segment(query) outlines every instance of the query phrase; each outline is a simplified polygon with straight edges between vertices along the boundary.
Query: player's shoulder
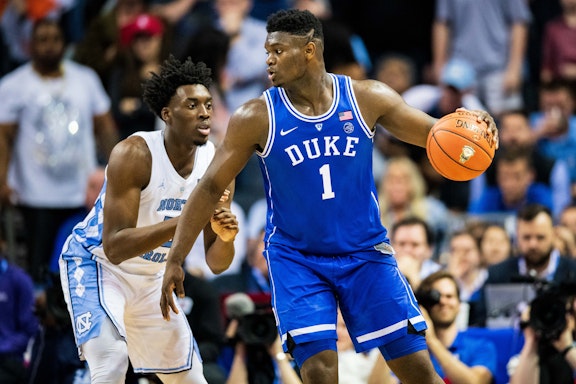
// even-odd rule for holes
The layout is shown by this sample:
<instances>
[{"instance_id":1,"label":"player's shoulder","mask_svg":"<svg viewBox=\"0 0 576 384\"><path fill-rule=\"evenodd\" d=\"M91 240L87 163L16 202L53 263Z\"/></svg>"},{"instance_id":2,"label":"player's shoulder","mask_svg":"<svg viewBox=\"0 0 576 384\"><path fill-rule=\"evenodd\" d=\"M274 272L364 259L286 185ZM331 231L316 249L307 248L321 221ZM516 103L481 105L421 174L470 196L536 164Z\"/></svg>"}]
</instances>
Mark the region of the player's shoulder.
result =
<instances>
[{"instance_id":1,"label":"player's shoulder","mask_svg":"<svg viewBox=\"0 0 576 384\"><path fill-rule=\"evenodd\" d=\"M232 120L236 122L249 122L253 124L260 122L267 122L268 112L267 106L265 101L263 97L248 100L235 110L232 116Z\"/></svg>"},{"instance_id":2,"label":"player's shoulder","mask_svg":"<svg viewBox=\"0 0 576 384\"><path fill-rule=\"evenodd\" d=\"M357 97L366 98L370 99L374 97L385 98L391 98L395 99L401 96L390 87L384 83L377 80L371 79L356 80L352 79L351 82L354 92Z\"/></svg>"},{"instance_id":3,"label":"player's shoulder","mask_svg":"<svg viewBox=\"0 0 576 384\"><path fill-rule=\"evenodd\" d=\"M145 138L140 135L132 135L117 143L112 151L110 161L117 159L121 161L141 161L151 159L151 151Z\"/></svg>"},{"instance_id":4,"label":"player's shoulder","mask_svg":"<svg viewBox=\"0 0 576 384\"><path fill-rule=\"evenodd\" d=\"M137 184L141 186L147 185L152 167L152 153L146 141L143 137L136 135L132 135L116 144L111 153L108 163L107 174L110 181L114 183L121 182Z\"/></svg>"}]
</instances>

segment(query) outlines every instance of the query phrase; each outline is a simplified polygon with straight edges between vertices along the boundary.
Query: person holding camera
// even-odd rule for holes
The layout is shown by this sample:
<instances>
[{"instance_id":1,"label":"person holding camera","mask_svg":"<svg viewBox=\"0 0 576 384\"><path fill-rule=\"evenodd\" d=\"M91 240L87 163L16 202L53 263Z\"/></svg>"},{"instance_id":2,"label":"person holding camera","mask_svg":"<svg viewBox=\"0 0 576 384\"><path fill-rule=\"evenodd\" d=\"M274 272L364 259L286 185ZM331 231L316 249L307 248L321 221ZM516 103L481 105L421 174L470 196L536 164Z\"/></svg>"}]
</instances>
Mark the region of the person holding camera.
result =
<instances>
[{"instance_id":1,"label":"person holding camera","mask_svg":"<svg viewBox=\"0 0 576 384\"><path fill-rule=\"evenodd\" d=\"M534 313L534 307L526 309L522 315L522 324L524 339L524 344L519 356L511 358L508 369L513 370L510 377L510 384L573 384L576 371L576 345L574 341L576 328L575 323L575 299L573 295L567 302L567 308L565 316L565 326L559 335L550 340L535 326L533 317Z\"/></svg>"},{"instance_id":2,"label":"person holding camera","mask_svg":"<svg viewBox=\"0 0 576 384\"><path fill-rule=\"evenodd\" d=\"M576 260L564 256L554 246L556 238L552 213L549 208L539 204L528 204L519 210L517 214L516 233L517 257L512 257L488 268L488 276L481 292L482 297L477 308L477 315L483 325L486 321L487 313L485 296L486 287L491 284L502 284L531 281L544 281L558 283L574 281L576 277Z\"/></svg>"},{"instance_id":3,"label":"person holding camera","mask_svg":"<svg viewBox=\"0 0 576 384\"><path fill-rule=\"evenodd\" d=\"M459 331L456 321L460 310L460 289L454 276L446 270L440 270L426 277L421 283L416 293L417 300L423 308L422 312L427 324L426 341L435 370L445 381L453 384L466 383L492 383L495 374L497 362L496 355L496 348L492 342L468 334L464 331Z\"/></svg>"}]
</instances>

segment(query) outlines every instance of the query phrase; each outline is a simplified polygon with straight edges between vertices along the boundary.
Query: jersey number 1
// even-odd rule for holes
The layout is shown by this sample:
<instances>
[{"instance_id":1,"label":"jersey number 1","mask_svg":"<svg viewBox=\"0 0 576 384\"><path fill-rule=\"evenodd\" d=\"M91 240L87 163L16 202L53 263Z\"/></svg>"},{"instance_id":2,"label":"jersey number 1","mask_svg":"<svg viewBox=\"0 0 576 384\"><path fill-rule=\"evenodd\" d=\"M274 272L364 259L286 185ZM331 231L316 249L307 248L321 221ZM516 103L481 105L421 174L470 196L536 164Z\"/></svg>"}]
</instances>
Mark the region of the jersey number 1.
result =
<instances>
[{"instance_id":1,"label":"jersey number 1","mask_svg":"<svg viewBox=\"0 0 576 384\"><path fill-rule=\"evenodd\" d=\"M319 168L319 172L322 177L323 188L322 199L324 200L331 199L335 197L335 193L333 192L332 187L330 172L330 164L326 164Z\"/></svg>"}]
</instances>

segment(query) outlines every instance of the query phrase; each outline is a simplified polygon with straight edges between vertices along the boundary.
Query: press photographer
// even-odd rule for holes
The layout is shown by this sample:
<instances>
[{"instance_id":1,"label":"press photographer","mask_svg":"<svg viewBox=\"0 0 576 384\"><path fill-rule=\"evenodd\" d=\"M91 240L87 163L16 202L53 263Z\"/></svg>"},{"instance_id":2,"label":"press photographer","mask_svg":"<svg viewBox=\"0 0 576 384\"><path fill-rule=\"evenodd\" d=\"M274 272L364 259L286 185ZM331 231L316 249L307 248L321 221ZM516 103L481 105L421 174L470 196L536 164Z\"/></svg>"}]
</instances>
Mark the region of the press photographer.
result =
<instances>
[{"instance_id":1,"label":"press photographer","mask_svg":"<svg viewBox=\"0 0 576 384\"><path fill-rule=\"evenodd\" d=\"M522 313L521 326L524 336L524 345L518 358L516 368L514 358L509 365L512 370L510 384L573 384L576 371L576 344L574 344L576 311L575 312L576 283L555 284L542 282L537 282L537 295L531 302L529 307Z\"/></svg>"},{"instance_id":2,"label":"press photographer","mask_svg":"<svg viewBox=\"0 0 576 384\"><path fill-rule=\"evenodd\" d=\"M279 382L285 384L301 384L301 381L291 363L291 359L283 352L275 322L269 301L259 301L244 293L236 293L229 296L224 300L225 314L229 321L226 335L234 346L234 355L227 383L234 384L270 384Z\"/></svg>"}]
</instances>

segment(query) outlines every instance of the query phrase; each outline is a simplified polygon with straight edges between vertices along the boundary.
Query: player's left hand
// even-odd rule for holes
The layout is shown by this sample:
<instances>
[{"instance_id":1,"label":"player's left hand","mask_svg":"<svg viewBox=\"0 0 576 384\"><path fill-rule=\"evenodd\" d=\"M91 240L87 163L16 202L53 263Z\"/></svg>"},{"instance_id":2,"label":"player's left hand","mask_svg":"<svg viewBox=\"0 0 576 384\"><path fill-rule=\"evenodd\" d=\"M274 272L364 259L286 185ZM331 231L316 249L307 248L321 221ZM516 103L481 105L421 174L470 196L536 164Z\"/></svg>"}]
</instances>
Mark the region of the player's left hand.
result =
<instances>
[{"instance_id":1,"label":"player's left hand","mask_svg":"<svg viewBox=\"0 0 576 384\"><path fill-rule=\"evenodd\" d=\"M211 225L212 229L221 240L225 242L230 242L234 240L239 230L238 223L236 216L231 212L229 208L223 207L219 207L215 210L211 220Z\"/></svg>"},{"instance_id":2,"label":"player's left hand","mask_svg":"<svg viewBox=\"0 0 576 384\"><path fill-rule=\"evenodd\" d=\"M184 291L183 283L185 275L182 266L167 261L163 279L162 286L160 305L163 318L168 321L170 320L170 310L177 314L180 313L174 299L174 290L178 297L184 297L185 292Z\"/></svg>"},{"instance_id":3,"label":"player's left hand","mask_svg":"<svg viewBox=\"0 0 576 384\"><path fill-rule=\"evenodd\" d=\"M492 138L493 145L495 146L495 150L499 148L499 140L498 131L497 127L493 118L487 111L481 110L469 110L465 108L458 108L457 111L465 111L476 114L478 122L485 122L487 126L487 135Z\"/></svg>"}]
</instances>

